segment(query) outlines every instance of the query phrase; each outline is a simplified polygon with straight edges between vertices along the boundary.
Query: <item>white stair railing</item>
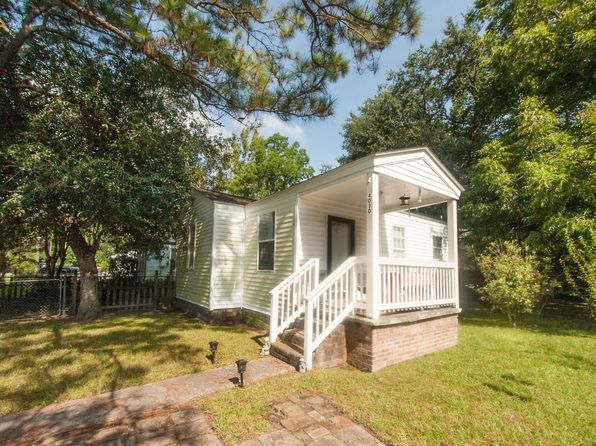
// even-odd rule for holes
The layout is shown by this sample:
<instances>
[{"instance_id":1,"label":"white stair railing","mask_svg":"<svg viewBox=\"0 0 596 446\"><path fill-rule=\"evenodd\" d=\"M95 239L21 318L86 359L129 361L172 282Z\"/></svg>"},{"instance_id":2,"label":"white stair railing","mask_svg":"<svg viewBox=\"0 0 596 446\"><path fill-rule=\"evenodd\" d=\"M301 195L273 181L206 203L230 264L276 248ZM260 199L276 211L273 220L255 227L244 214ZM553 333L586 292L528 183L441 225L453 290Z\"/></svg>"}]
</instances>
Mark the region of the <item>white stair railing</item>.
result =
<instances>
[{"instance_id":1,"label":"white stair railing","mask_svg":"<svg viewBox=\"0 0 596 446\"><path fill-rule=\"evenodd\" d=\"M294 321L303 313L305 308L304 301L307 296L319 283L319 258L314 258L309 260L296 271L286 278L270 291L271 299L270 331L269 336L271 342L275 342L278 336Z\"/></svg>"},{"instance_id":2,"label":"white stair railing","mask_svg":"<svg viewBox=\"0 0 596 446\"><path fill-rule=\"evenodd\" d=\"M345 318L349 314L353 311L357 288L356 257L350 257L345 261L313 290L309 294L306 299L304 333L304 352L307 371L312 368L314 350L322 343Z\"/></svg>"}]
</instances>

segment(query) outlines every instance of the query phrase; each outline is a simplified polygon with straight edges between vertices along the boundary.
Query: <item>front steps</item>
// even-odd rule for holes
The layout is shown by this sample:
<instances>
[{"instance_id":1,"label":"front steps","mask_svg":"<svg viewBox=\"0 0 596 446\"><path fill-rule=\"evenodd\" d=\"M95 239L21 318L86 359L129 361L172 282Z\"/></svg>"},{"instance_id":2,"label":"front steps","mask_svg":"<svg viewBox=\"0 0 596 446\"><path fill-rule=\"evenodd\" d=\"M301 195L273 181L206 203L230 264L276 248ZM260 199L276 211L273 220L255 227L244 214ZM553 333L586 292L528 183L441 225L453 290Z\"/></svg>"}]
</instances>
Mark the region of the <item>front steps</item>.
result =
<instances>
[{"instance_id":1,"label":"front steps","mask_svg":"<svg viewBox=\"0 0 596 446\"><path fill-rule=\"evenodd\" d=\"M304 318L302 317L291 324L289 328L282 333L277 341L271 344L270 353L273 356L297 368L300 360L303 356L304 336ZM347 354L346 351L346 341L344 324L340 324L319 346L314 352L313 359L313 368L325 368L338 366L346 363Z\"/></svg>"}]
</instances>

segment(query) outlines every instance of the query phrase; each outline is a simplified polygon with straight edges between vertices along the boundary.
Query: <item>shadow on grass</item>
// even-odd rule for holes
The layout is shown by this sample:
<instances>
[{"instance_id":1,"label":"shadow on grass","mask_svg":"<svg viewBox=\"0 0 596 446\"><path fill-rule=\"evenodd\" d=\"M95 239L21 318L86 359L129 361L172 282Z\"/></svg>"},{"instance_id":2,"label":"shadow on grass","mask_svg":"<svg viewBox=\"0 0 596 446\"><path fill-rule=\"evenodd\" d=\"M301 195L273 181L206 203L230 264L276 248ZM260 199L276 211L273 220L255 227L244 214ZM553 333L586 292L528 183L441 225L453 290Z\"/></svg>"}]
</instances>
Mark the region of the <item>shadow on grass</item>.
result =
<instances>
[{"instance_id":1,"label":"shadow on grass","mask_svg":"<svg viewBox=\"0 0 596 446\"><path fill-rule=\"evenodd\" d=\"M502 393L517 399L524 402L528 402L532 401L532 397L519 392L517 392L508 388L504 385L500 384L487 383L483 383L483 386L487 387L497 392Z\"/></svg>"},{"instance_id":2,"label":"shadow on grass","mask_svg":"<svg viewBox=\"0 0 596 446\"><path fill-rule=\"evenodd\" d=\"M230 361L230 357L240 355L254 342L258 344L254 331L243 327L236 327L208 325L180 313L167 314L129 315L104 319L85 324L67 320L57 320L0 324L0 352L7 362L0 364L0 414L12 412L49 404L64 398L64 394L79 396L89 395L147 382L147 376L157 368L157 375L167 377L204 370L213 367L205 356L208 352L208 342L213 339L225 340L228 357L219 361ZM250 349L253 355L257 355L256 346ZM223 365L218 362L214 366Z\"/></svg>"},{"instance_id":3,"label":"shadow on grass","mask_svg":"<svg viewBox=\"0 0 596 446\"><path fill-rule=\"evenodd\" d=\"M538 333L550 335L582 337L588 337L593 338L596 334L593 321L584 318L547 314L539 315L531 314L529 315L521 315L517 323L517 329L530 331ZM493 312L485 308L475 308L473 309L465 309L462 313L460 319L460 323L465 326L508 328L512 328L507 319L503 314L497 312Z\"/></svg>"}]
</instances>

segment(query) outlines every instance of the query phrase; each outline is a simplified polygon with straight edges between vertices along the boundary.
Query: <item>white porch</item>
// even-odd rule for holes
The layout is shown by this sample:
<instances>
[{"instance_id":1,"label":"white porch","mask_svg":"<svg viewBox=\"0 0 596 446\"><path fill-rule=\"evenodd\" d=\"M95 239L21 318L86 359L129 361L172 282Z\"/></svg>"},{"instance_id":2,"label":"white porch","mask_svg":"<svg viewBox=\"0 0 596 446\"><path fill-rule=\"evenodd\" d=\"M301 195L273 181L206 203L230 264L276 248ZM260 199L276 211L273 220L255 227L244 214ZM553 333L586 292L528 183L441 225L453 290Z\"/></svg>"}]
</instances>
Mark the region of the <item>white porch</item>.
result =
<instances>
[{"instance_id":1,"label":"white porch","mask_svg":"<svg viewBox=\"0 0 596 446\"><path fill-rule=\"evenodd\" d=\"M374 320L387 313L445 307L459 308L457 254L457 200L462 189L427 148L372 156L366 168L348 172L339 179L330 176L327 182L320 181L298 192L295 211L295 272L272 290L271 333L272 341L304 312L304 355L307 368L311 367L313 350L350 314L362 316ZM429 249L423 249L421 241L400 252L391 245L390 218L417 219L421 217L407 216L412 209L446 202L446 225L427 223ZM407 224L414 235L418 229L415 222ZM403 196L409 197L409 205L403 205ZM431 245L440 239L441 247Z\"/></svg>"}]
</instances>

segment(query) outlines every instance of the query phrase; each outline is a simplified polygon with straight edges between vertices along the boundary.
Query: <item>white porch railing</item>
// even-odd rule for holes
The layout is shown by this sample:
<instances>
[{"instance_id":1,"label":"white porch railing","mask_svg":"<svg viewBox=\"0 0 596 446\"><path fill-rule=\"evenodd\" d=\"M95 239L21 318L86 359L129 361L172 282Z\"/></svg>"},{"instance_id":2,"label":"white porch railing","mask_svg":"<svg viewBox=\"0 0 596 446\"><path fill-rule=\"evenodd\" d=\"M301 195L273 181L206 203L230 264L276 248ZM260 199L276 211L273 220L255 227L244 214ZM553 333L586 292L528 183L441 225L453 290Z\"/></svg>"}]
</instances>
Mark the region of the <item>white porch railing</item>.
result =
<instances>
[{"instance_id":1,"label":"white porch railing","mask_svg":"<svg viewBox=\"0 0 596 446\"><path fill-rule=\"evenodd\" d=\"M431 306L455 304L456 298L455 265L450 262L415 262L411 260L402 259L382 258L380 262L380 311L411 309Z\"/></svg>"},{"instance_id":2,"label":"white porch railing","mask_svg":"<svg viewBox=\"0 0 596 446\"><path fill-rule=\"evenodd\" d=\"M455 265L451 262L430 262L382 257L379 261L380 277L379 288L379 310L384 311L390 311L414 309L435 306L452 305L456 304L456 296ZM366 265L365 258L359 257L356 264L357 292L355 307L360 310L366 310L367 306L366 281Z\"/></svg>"},{"instance_id":3,"label":"white porch railing","mask_svg":"<svg viewBox=\"0 0 596 446\"><path fill-rule=\"evenodd\" d=\"M312 368L313 356L314 351L327 336L353 311L357 293L356 257L350 257L337 268L314 289L306 298L304 333L304 353L307 370Z\"/></svg>"},{"instance_id":4,"label":"white porch railing","mask_svg":"<svg viewBox=\"0 0 596 446\"><path fill-rule=\"evenodd\" d=\"M366 309L368 296L366 290L366 257L350 257L319 284L319 259L311 259L271 291L272 298L270 336L272 342L276 341L277 336L304 312L304 355L307 369L311 369L314 351L354 309ZM379 258L380 273L377 299L380 311L391 311L422 308L435 306L452 305L456 303L456 275L455 264L451 262L417 262L405 259Z\"/></svg>"},{"instance_id":5,"label":"white porch railing","mask_svg":"<svg viewBox=\"0 0 596 446\"><path fill-rule=\"evenodd\" d=\"M270 291L271 299L270 331L269 336L271 342L275 342L278 336L294 321L304 312L304 301L307 296L319 283L319 258L314 258L309 260L295 272L289 276Z\"/></svg>"}]
</instances>

